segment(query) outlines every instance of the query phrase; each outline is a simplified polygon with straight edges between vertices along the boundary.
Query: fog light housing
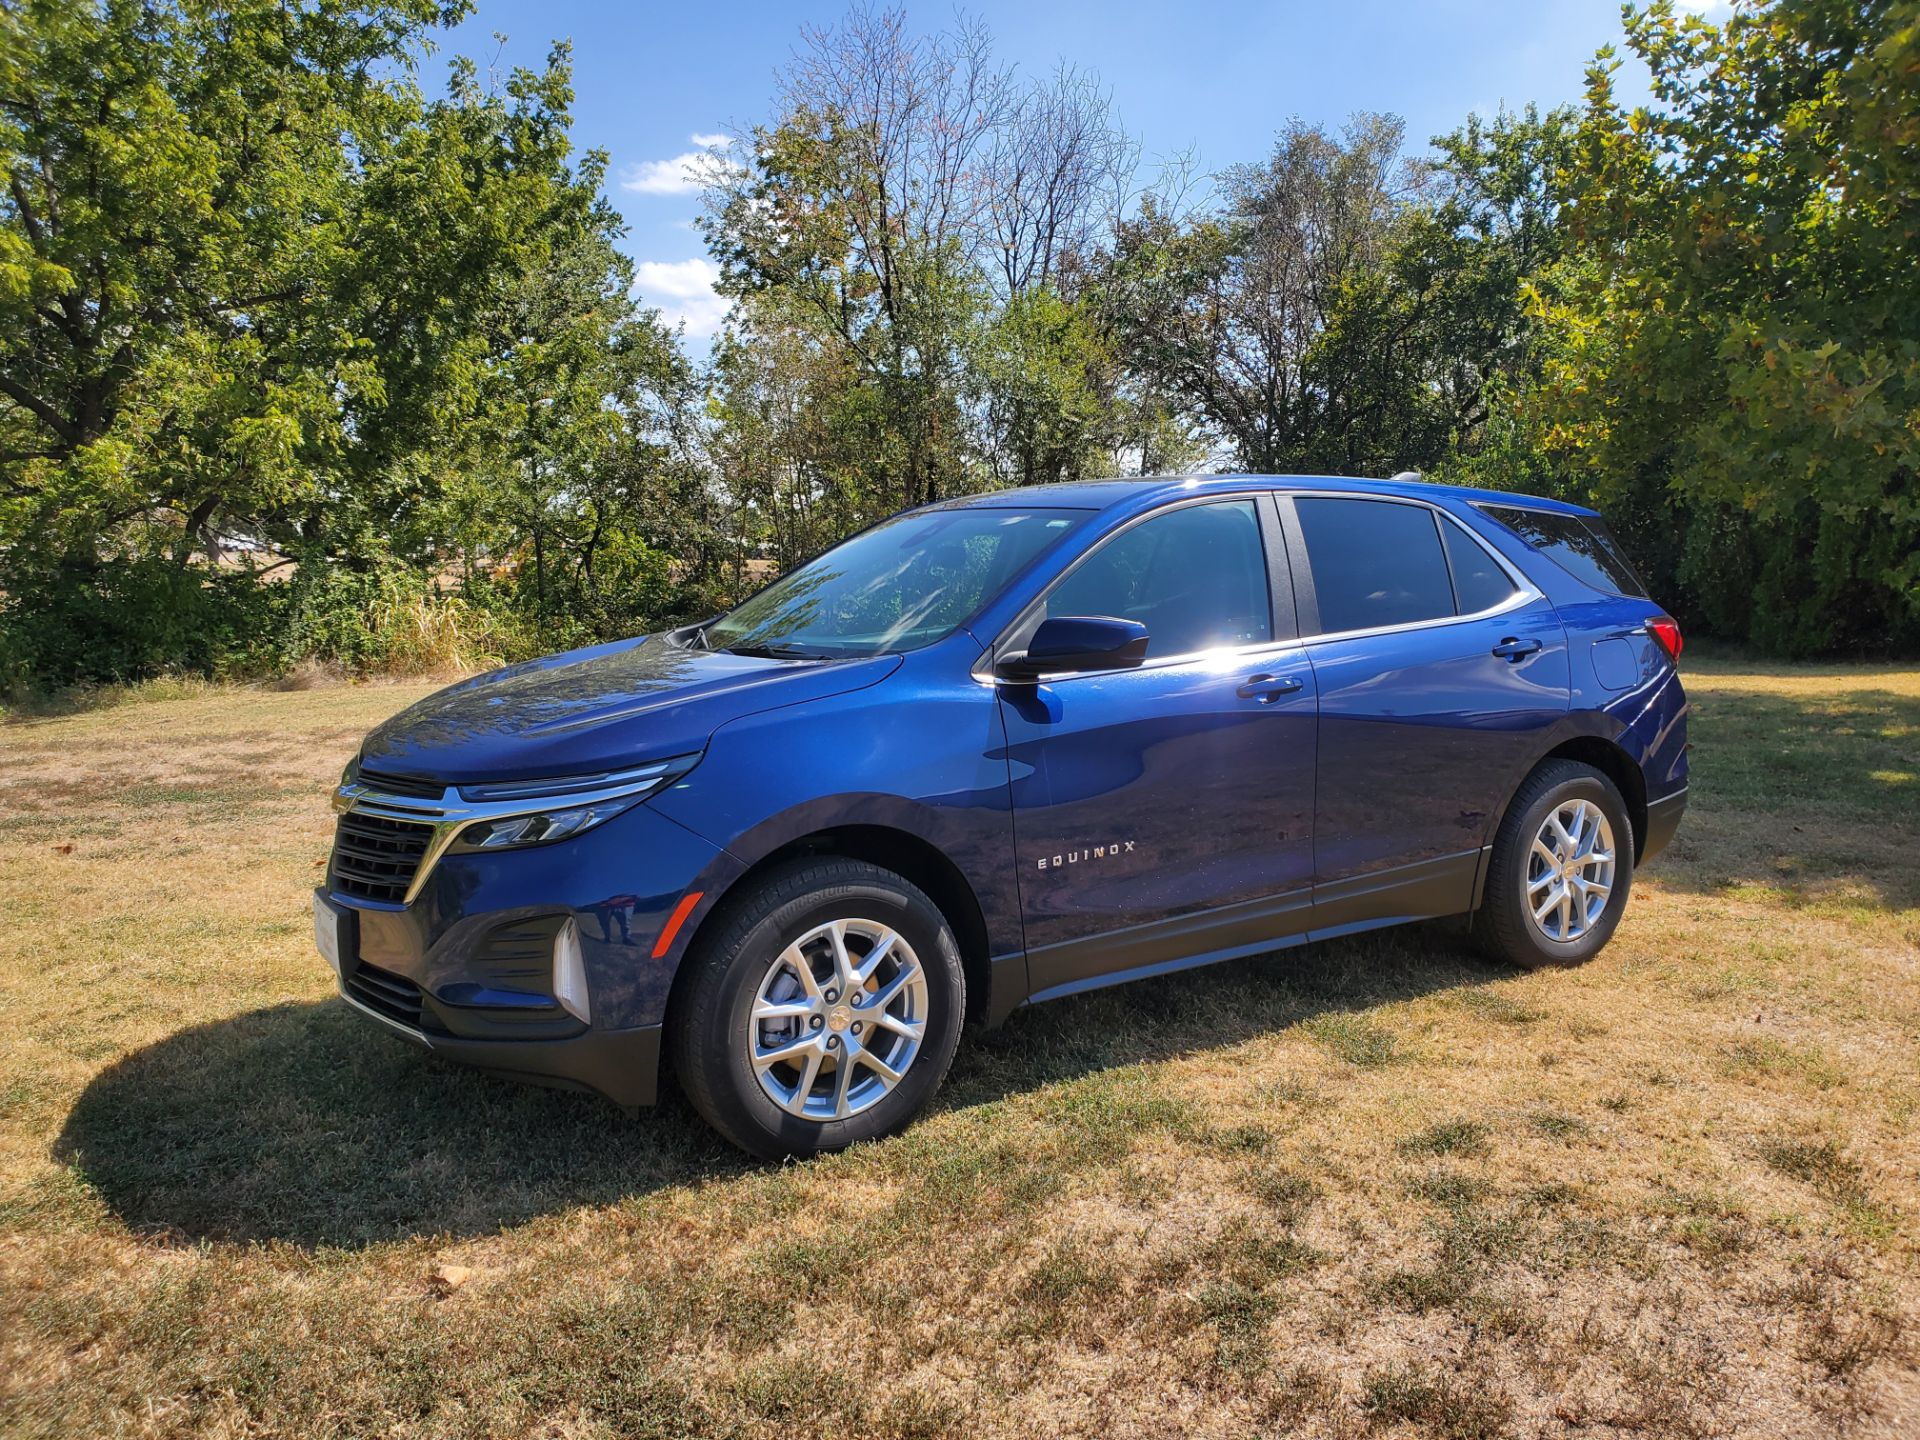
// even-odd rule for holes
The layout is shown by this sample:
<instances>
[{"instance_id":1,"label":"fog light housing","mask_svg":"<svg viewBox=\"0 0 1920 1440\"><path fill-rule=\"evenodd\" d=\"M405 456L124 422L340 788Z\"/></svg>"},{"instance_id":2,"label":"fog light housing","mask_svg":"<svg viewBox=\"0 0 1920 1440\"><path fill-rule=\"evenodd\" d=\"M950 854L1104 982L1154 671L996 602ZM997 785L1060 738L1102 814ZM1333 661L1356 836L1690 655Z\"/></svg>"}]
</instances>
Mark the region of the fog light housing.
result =
<instances>
[{"instance_id":1,"label":"fog light housing","mask_svg":"<svg viewBox=\"0 0 1920 1440\"><path fill-rule=\"evenodd\" d=\"M588 991L584 968L584 960L576 923L569 918L556 935L553 950L553 994L560 1006L584 1024L591 1024Z\"/></svg>"}]
</instances>

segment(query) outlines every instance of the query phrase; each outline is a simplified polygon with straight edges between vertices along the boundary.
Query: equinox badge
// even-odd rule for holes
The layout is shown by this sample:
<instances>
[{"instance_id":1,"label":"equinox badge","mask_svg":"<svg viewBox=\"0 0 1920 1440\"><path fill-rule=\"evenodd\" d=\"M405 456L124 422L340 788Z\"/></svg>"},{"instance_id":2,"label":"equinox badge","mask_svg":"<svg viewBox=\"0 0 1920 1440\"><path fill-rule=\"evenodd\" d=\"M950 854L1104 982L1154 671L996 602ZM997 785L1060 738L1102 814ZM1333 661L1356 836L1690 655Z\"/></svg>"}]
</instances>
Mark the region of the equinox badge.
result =
<instances>
[{"instance_id":1,"label":"equinox badge","mask_svg":"<svg viewBox=\"0 0 1920 1440\"><path fill-rule=\"evenodd\" d=\"M1059 868L1086 860L1096 860L1114 857L1123 853L1132 853L1135 849L1135 842L1131 840L1069 852L1051 857L1041 857L1038 862L1038 869L1043 870Z\"/></svg>"}]
</instances>

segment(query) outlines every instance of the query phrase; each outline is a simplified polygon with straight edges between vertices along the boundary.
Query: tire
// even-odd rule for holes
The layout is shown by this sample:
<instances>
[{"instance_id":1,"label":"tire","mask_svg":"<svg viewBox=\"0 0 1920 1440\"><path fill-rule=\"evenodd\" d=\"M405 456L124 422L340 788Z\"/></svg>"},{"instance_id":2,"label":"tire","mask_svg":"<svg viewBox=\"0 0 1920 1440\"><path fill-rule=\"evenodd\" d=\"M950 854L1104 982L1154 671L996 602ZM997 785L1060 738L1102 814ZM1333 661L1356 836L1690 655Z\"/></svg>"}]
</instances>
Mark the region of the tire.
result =
<instances>
[{"instance_id":1,"label":"tire","mask_svg":"<svg viewBox=\"0 0 1920 1440\"><path fill-rule=\"evenodd\" d=\"M771 1160L827 1152L901 1131L923 1110L948 1073L965 1016L965 981L957 943L943 915L925 894L902 877L864 861L818 857L780 866L729 903L713 936L702 936L670 1019L669 1041L679 1082L698 1113L728 1140L754 1155ZM849 987L835 953L874 973ZM755 1022L756 1004L781 1013ZM789 1051L791 1056L768 1065L767 1056ZM801 978L802 966L812 978L811 991Z\"/></svg>"},{"instance_id":2,"label":"tire","mask_svg":"<svg viewBox=\"0 0 1920 1440\"><path fill-rule=\"evenodd\" d=\"M1537 767L1519 787L1496 834L1476 931L1483 947L1494 957L1525 968L1577 965L1589 960L1607 944L1618 925L1631 893L1635 841L1624 801L1611 780L1596 768L1570 760L1550 760ZM1575 866L1559 869L1568 854L1560 838L1574 821L1597 812L1605 824L1593 827L1595 843L1585 847L1589 858ZM1560 852L1551 858L1535 855L1536 838ZM1610 870L1591 857L1602 853L1613 856ZM1600 897L1595 882L1604 872L1608 890ZM1581 883L1569 886L1561 876L1572 872ZM1560 817L1560 828L1548 831L1549 817ZM1535 919L1536 905L1546 908L1545 920Z\"/></svg>"}]
</instances>

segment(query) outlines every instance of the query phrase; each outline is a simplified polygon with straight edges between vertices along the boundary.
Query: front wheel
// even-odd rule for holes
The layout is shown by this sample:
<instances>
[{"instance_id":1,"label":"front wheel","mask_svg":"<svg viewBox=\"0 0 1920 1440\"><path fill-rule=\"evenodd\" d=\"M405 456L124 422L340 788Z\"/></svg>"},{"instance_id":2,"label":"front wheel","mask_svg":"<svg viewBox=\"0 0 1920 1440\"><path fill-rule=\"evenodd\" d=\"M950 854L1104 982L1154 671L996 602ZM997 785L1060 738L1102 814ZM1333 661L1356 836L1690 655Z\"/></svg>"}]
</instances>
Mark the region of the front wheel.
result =
<instances>
[{"instance_id":1,"label":"front wheel","mask_svg":"<svg viewBox=\"0 0 1920 1440\"><path fill-rule=\"evenodd\" d=\"M1631 888L1634 839L1624 802L1611 780L1598 769L1568 760L1545 761L1520 786L1496 835L1477 929L1484 946L1497 957L1528 968L1579 964L1592 957L1608 942L1621 919Z\"/></svg>"},{"instance_id":2,"label":"front wheel","mask_svg":"<svg viewBox=\"0 0 1920 1440\"><path fill-rule=\"evenodd\" d=\"M923 892L898 875L862 861L825 858L799 861L768 874L731 905L719 931L688 961L696 967L676 1005L672 1042L679 1081L698 1112L730 1141L765 1159L819 1153L896 1132L919 1114L945 1077L957 1044L965 1009L963 968L950 926Z\"/></svg>"}]
</instances>

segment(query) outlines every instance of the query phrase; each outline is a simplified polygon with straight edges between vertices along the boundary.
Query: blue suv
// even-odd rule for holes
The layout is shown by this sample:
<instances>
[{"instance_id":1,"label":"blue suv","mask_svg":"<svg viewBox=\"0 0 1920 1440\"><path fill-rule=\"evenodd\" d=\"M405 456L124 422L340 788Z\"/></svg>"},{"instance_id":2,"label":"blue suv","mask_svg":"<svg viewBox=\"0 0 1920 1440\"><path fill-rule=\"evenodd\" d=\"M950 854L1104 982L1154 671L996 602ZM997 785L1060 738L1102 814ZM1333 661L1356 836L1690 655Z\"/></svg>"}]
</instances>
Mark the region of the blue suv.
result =
<instances>
[{"instance_id":1,"label":"blue suv","mask_svg":"<svg viewBox=\"0 0 1920 1440\"><path fill-rule=\"evenodd\" d=\"M630 1108L652 1102L663 1062L708 1122L764 1157L818 1152L899 1130L944 1079L965 1021L996 1025L1018 1006L1139 977L1405 921L1466 914L1491 953L1522 966L1577 963L1599 951L1619 924L1635 870L1669 843L1685 805L1688 764L1678 627L1647 595L1597 514L1565 503L1401 480L1217 476L1076 483L986 494L920 508L865 530L712 621L515 665L441 690L374 730L342 777L328 879L315 895L316 938L353 1009L436 1054L528 1080L593 1089Z\"/></svg>"}]
</instances>

